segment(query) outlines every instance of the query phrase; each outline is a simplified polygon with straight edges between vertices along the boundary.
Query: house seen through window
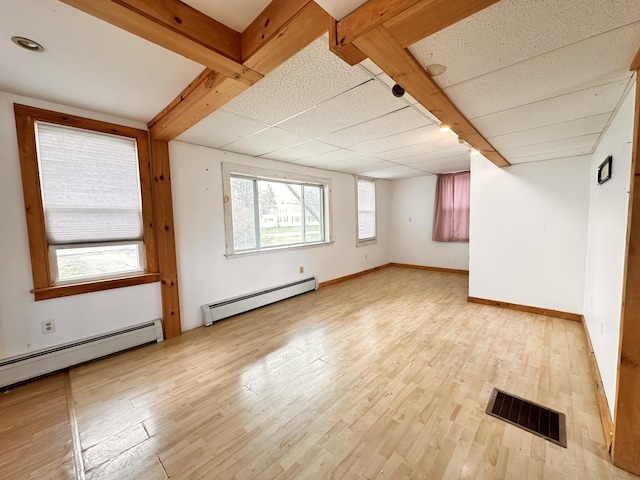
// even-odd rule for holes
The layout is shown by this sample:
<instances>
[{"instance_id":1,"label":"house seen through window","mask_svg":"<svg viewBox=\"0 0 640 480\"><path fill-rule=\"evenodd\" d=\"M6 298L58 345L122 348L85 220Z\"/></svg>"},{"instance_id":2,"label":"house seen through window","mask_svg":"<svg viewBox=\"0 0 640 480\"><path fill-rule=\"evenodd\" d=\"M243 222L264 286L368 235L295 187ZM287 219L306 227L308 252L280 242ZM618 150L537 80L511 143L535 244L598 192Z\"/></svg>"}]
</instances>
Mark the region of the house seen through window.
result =
<instances>
[{"instance_id":1,"label":"house seen through window","mask_svg":"<svg viewBox=\"0 0 640 480\"><path fill-rule=\"evenodd\" d=\"M230 172L226 175L225 186L229 193L230 202L224 203L227 210L227 254L241 253L287 247L292 247L328 243L328 200L327 196L328 186L322 179L295 178L288 174L282 176L287 178L270 178L242 172ZM277 176L277 172L265 172L265 175ZM228 248L231 242L232 249Z\"/></svg>"}]
</instances>

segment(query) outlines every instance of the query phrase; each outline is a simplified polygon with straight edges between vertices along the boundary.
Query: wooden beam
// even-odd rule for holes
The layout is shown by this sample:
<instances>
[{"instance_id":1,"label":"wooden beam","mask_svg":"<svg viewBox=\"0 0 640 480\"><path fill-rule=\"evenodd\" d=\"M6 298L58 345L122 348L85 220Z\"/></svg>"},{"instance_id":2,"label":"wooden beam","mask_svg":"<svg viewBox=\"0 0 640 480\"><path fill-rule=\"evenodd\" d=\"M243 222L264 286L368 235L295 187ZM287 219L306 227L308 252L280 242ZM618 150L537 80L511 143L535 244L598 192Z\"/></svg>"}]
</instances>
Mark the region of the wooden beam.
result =
<instances>
[{"instance_id":1,"label":"wooden beam","mask_svg":"<svg viewBox=\"0 0 640 480\"><path fill-rule=\"evenodd\" d=\"M390 35L384 27L377 27L358 38L355 42L356 46L399 84L419 102L459 136L497 166L502 167L511 165L508 161L502 157L461 112L407 49L399 45Z\"/></svg>"},{"instance_id":2,"label":"wooden beam","mask_svg":"<svg viewBox=\"0 0 640 480\"><path fill-rule=\"evenodd\" d=\"M314 2L309 0L274 0L242 34L242 49L248 56L242 61L265 74L277 67L324 33L328 27L329 15ZM249 86L226 77L222 72L206 69L175 99L148 123L152 139L170 141L244 91Z\"/></svg>"},{"instance_id":3,"label":"wooden beam","mask_svg":"<svg viewBox=\"0 0 640 480\"><path fill-rule=\"evenodd\" d=\"M639 48L634 58L630 67L631 72L632 71L636 71L640 70L640 50Z\"/></svg>"},{"instance_id":4,"label":"wooden beam","mask_svg":"<svg viewBox=\"0 0 640 480\"><path fill-rule=\"evenodd\" d=\"M395 40L403 47L407 47L449 26L454 24L475 13L499 1L500 0L423 0L387 21L384 25Z\"/></svg>"},{"instance_id":5,"label":"wooden beam","mask_svg":"<svg viewBox=\"0 0 640 480\"><path fill-rule=\"evenodd\" d=\"M369 0L355 11L337 23L337 38L336 44L339 46L353 43L357 38L387 21L392 19L410 7L420 2L420 0Z\"/></svg>"},{"instance_id":6,"label":"wooden beam","mask_svg":"<svg viewBox=\"0 0 640 480\"><path fill-rule=\"evenodd\" d=\"M263 77L260 74L243 65L241 61L240 34L193 8L177 0L60 0L70 5L127 31L248 85L252 85Z\"/></svg>"},{"instance_id":7,"label":"wooden beam","mask_svg":"<svg viewBox=\"0 0 640 480\"><path fill-rule=\"evenodd\" d=\"M337 22L331 18L329 25L329 49L336 55L351 66L353 66L361 62L367 58L353 43L338 44L337 37Z\"/></svg>"},{"instance_id":8,"label":"wooden beam","mask_svg":"<svg viewBox=\"0 0 640 480\"><path fill-rule=\"evenodd\" d=\"M168 141L151 140L151 148L156 235L157 239L160 274L163 317L163 326L165 338L172 338L181 334L181 326L176 253L173 214L170 172L170 163Z\"/></svg>"},{"instance_id":9,"label":"wooden beam","mask_svg":"<svg viewBox=\"0 0 640 480\"><path fill-rule=\"evenodd\" d=\"M209 69L205 69L184 91L147 124L152 138L156 140L170 141L238 95L248 88L246 84L236 81Z\"/></svg>"},{"instance_id":10,"label":"wooden beam","mask_svg":"<svg viewBox=\"0 0 640 480\"><path fill-rule=\"evenodd\" d=\"M274 0L265 9L247 28L242 34L242 61L244 65L264 75L270 72L307 46L327 31L330 17L314 0Z\"/></svg>"},{"instance_id":11,"label":"wooden beam","mask_svg":"<svg viewBox=\"0 0 640 480\"><path fill-rule=\"evenodd\" d=\"M623 300L620 333L619 356L616 401L612 450L613 464L640 476L640 402L640 294L640 221L640 82L636 81L636 89L633 144L632 151L632 173L630 197L625 269L623 281Z\"/></svg>"}]
</instances>

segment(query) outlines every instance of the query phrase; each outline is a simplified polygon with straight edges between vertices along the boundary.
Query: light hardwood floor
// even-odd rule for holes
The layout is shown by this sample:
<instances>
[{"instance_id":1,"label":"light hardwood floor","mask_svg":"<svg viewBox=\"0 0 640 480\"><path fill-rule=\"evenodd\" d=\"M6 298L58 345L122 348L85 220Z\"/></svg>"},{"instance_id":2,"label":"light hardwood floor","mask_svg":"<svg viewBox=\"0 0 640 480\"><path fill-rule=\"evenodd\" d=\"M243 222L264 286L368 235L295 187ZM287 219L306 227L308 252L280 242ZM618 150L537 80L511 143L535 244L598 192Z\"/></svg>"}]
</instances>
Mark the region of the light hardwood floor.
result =
<instances>
[{"instance_id":1,"label":"light hardwood floor","mask_svg":"<svg viewBox=\"0 0 640 480\"><path fill-rule=\"evenodd\" d=\"M467 276L394 267L384 269L202 328L196 329L170 341L142 348L73 369L70 374L86 477L93 479L342 479L465 478L546 479L637 479L611 465L606 451L581 324L575 322L467 303ZM483 413L493 386L566 413L568 449L562 448ZM37 478L42 466L38 450L15 452L20 441L6 418L1 425L0 473L4 473L10 459L24 455L23 470L3 478ZM18 388L0 398L3 418L11 411L11 397L17 390L55 382L56 376ZM63 435L49 438L60 447L60 467L68 466L72 449ZM72 478L73 468L61 468L58 478Z\"/></svg>"}]
</instances>

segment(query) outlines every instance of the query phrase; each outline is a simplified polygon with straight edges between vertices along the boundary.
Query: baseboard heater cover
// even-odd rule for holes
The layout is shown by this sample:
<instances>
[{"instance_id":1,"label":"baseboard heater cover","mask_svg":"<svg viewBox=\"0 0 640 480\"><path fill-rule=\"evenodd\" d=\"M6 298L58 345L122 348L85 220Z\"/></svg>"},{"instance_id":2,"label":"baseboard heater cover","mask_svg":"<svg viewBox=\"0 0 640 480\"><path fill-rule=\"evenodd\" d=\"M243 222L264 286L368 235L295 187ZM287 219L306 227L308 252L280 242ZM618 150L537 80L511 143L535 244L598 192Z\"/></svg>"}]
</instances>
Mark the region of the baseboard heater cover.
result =
<instances>
[{"instance_id":1,"label":"baseboard heater cover","mask_svg":"<svg viewBox=\"0 0 640 480\"><path fill-rule=\"evenodd\" d=\"M164 341L161 319L151 321L99 335L94 336L17 356L0 361L0 388L15 384L74 366L92 360L148 343Z\"/></svg>"},{"instance_id":2,"label":"baseboard heater cover","mask_svg":"<svg viewBox=\"0 0 640 480\"><path fill-rule=\"evenodd\" d=\"M217 321L242 313L310 291L317 290L318 286L317 277L312 277L278 286L231 298L219 302L203 305L201 309L204 326L209 326Z\"/></svg>"}]
</instances>

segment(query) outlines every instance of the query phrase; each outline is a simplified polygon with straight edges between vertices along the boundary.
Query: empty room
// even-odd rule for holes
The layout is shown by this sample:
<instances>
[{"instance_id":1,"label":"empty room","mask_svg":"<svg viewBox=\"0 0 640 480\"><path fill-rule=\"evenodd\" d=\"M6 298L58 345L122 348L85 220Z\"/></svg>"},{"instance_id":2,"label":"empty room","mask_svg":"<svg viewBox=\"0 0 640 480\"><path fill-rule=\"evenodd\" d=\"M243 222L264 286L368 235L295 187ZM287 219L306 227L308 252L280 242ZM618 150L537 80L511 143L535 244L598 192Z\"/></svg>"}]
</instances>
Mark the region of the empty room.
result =
<instances>
[{"instance_id":1,"label":"empty room","mask_svg":"<svg viewBox=\"0 0 640 480\"><path fill-rule=\"evenodd\" d=\"M10 479L575 479L635 479L640 473L640 199L638 151L640 144L640 11L637 0L7 0L0 5L0 164L0 477Z\"/></svg>"}]
</instances>

